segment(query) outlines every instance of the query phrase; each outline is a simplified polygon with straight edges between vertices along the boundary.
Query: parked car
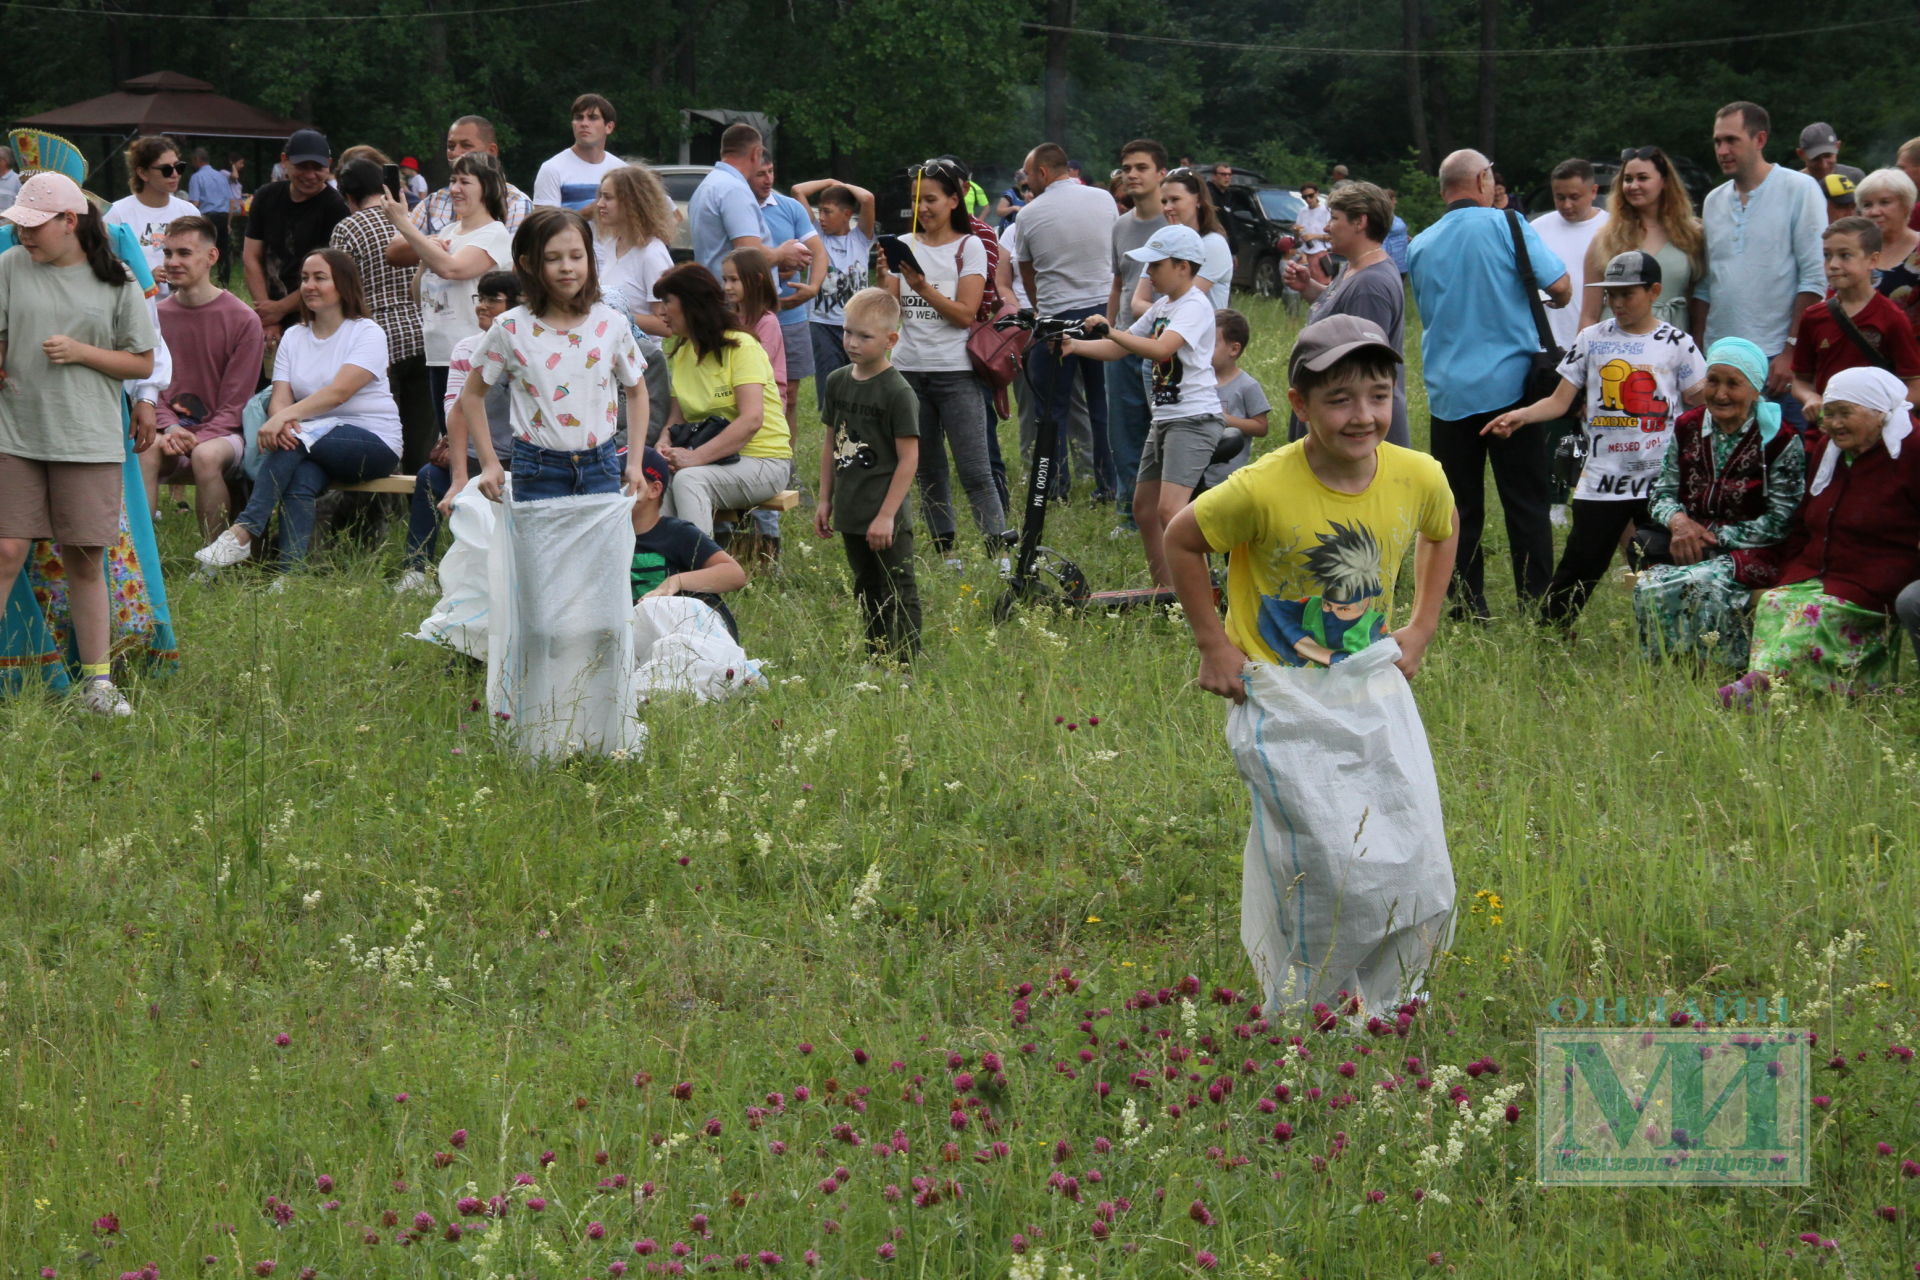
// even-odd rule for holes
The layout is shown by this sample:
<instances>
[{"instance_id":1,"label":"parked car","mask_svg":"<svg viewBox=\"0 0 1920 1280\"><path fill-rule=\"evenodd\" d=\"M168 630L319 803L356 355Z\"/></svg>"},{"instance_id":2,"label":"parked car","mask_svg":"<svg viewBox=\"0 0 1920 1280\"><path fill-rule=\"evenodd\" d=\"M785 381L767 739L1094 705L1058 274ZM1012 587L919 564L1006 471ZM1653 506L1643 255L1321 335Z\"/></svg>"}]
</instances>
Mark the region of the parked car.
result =
<instances>
[{"instance_id":1,"label":"parked car","mask_svg":"<svg viewBox=\"0 0 1920 1280\"><path fill-rule=\"evenodd\" d=\"M661 181L674 204L679 221L669 246L672 257L676 263L691 261L693 257L689 226L686 215L691 196L713 167L709 165L657 165L651 167Z\"/></svg>"},{"instance_id":2,"label":"parked car","mask_svg":"<svg viewBox=\"0 0 1920 1280\"><path fill-rule=\"evenodd\" d=\"M1306 205L1296 192L1280 186L1242 184L1237 179L1224 193L1225 215L1230 220L1237 249L1233 287L1252 290L1260 296L1274 298L1283 296L1283 262L1292 254L1297 233L1296 220Z\"/></svg>"}]
</instances>

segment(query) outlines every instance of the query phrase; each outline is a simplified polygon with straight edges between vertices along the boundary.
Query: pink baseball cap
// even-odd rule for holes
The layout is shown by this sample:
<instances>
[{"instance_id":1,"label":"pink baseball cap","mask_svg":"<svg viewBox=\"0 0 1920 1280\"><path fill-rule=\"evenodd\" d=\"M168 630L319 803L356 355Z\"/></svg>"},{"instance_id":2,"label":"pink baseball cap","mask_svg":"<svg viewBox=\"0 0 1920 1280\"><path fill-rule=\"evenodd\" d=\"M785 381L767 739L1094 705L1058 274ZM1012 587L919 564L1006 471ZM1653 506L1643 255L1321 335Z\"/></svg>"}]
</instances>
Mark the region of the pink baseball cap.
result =
<instances>
[{"instance_id":1,"label":"pink baseball cap","mask_svg":"<svg viewBox=\"0 0 1920 1280\"><path fill-rule=\"evenodd\" d=\"M41 172L28 177L20 187L14 204L0 213L0 217L24 227L38 227L61 213L85 214L90 207L81 187L66 175L52 172Z\"/></svg>"}]
</instances>

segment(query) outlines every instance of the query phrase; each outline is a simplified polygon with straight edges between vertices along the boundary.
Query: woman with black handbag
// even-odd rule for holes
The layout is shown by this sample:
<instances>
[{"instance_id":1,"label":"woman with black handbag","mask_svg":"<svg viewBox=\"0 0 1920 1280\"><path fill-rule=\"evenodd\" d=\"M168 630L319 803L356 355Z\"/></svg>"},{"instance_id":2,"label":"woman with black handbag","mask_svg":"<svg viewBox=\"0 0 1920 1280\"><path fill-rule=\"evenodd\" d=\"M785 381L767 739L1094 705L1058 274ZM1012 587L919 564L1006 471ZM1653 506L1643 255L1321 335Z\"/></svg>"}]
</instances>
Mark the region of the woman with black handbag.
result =
<instances>
[{"instance_id":1,"label":"woman with black handbag","mask_svg":"<svg viewBox=\"0 0 1920 1280\"><path fill-rule=\"evenodd\" d=\"M654 284L671 335L664 346L672 381L672 402L660 451L675 470L662 510L712 535L715 509L750 509L780 493L791 477L792 439L768 352L753 335L733 327L722 285L704 266L690 262L665 273Z\"/></svg>"}]
</instances>

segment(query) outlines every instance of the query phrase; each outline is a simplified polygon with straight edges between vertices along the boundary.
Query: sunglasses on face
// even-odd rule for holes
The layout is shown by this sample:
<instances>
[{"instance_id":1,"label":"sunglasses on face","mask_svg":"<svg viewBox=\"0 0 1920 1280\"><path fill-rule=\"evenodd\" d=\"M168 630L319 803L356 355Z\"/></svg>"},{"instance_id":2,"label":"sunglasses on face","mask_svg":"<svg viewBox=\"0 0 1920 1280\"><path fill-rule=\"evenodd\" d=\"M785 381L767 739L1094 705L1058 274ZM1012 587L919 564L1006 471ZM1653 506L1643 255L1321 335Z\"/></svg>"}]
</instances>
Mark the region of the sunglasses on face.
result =
<instances>
[{"instance_id":1,"label":"sunglasses on face","mask_svg":"<svg viewBox=\"0 0 1920 1280\"><path fill-rule=\"evenodd\" d=\"M150 171L157 173L164 177L171 177L186 173L187 166L181 163L149 165Z\"/></svg>"}]
</instances>

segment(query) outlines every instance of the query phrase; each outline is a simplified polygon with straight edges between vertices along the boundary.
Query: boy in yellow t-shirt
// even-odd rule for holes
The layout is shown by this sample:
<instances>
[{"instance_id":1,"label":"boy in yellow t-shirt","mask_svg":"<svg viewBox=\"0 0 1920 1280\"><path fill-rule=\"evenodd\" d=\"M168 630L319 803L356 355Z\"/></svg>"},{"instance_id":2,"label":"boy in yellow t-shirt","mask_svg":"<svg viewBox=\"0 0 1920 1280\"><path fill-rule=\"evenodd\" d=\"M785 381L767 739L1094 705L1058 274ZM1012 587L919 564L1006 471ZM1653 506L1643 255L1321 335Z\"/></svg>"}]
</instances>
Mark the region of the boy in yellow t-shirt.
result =
<instances>
[{"instance_id":1,"label":"boy in yellow t-shirt","mask_svg":"<svg viewBox=\"0 0 1920 1280\"><path fill-rule=\"evenodd\" d=\"M1308 435L1242 468L1183 510L1167 529L1168 560L1201 656L1200 687L1239 703L1244 698L1242 674L1247 662L1328 666L1364 649L1390 631L1402 650L1397 665L1409 677L1417 670L1436 627L1457 544L1457 523L1452 496L1439 465L1429 456L1386 443L1398 355L1377 325L1357 317L1333 316L1305 327L1290 358L1288 400L1308 426ZM1390 628L1395 579L1408 550L1415 550L1416 576L1412 618L1397 631ZM1210 552L1228 552L1227 615L1223 626L1214 607L1205 556Z\"/></svg>"},{"instance_id":2,"label":"boy in yellow t-shirt","mask_svg":"<svg viewBox=\"0 0 1920 1280\"><path fill-rule=\"evenodd\" d=\"M1255 807L1244 856L1240 933L1270 1009L1284 1015L1309 1005L1322 1028L1377 1012L1406 1025L1432 955L1447 944L1455 894L1431 752L1404 678L1416 672L1437 625L1457 546L1458 522L1450 489L1433 458L1384 442L1393 418L1396 353L1375 323L1342 314L1305 327L1289 360L1289 403L1307 425L1308 435L1237 471L1179 512L1166 530L1166 558L1201 655L1200 688L1231 700L1227 740ZM1394 578L1411 549L1416 569L1412 619L1392 631ZM1208 551L1228 552L1227 617L1216 613L1206 561Z\"/></svg>"}]
</instances>

